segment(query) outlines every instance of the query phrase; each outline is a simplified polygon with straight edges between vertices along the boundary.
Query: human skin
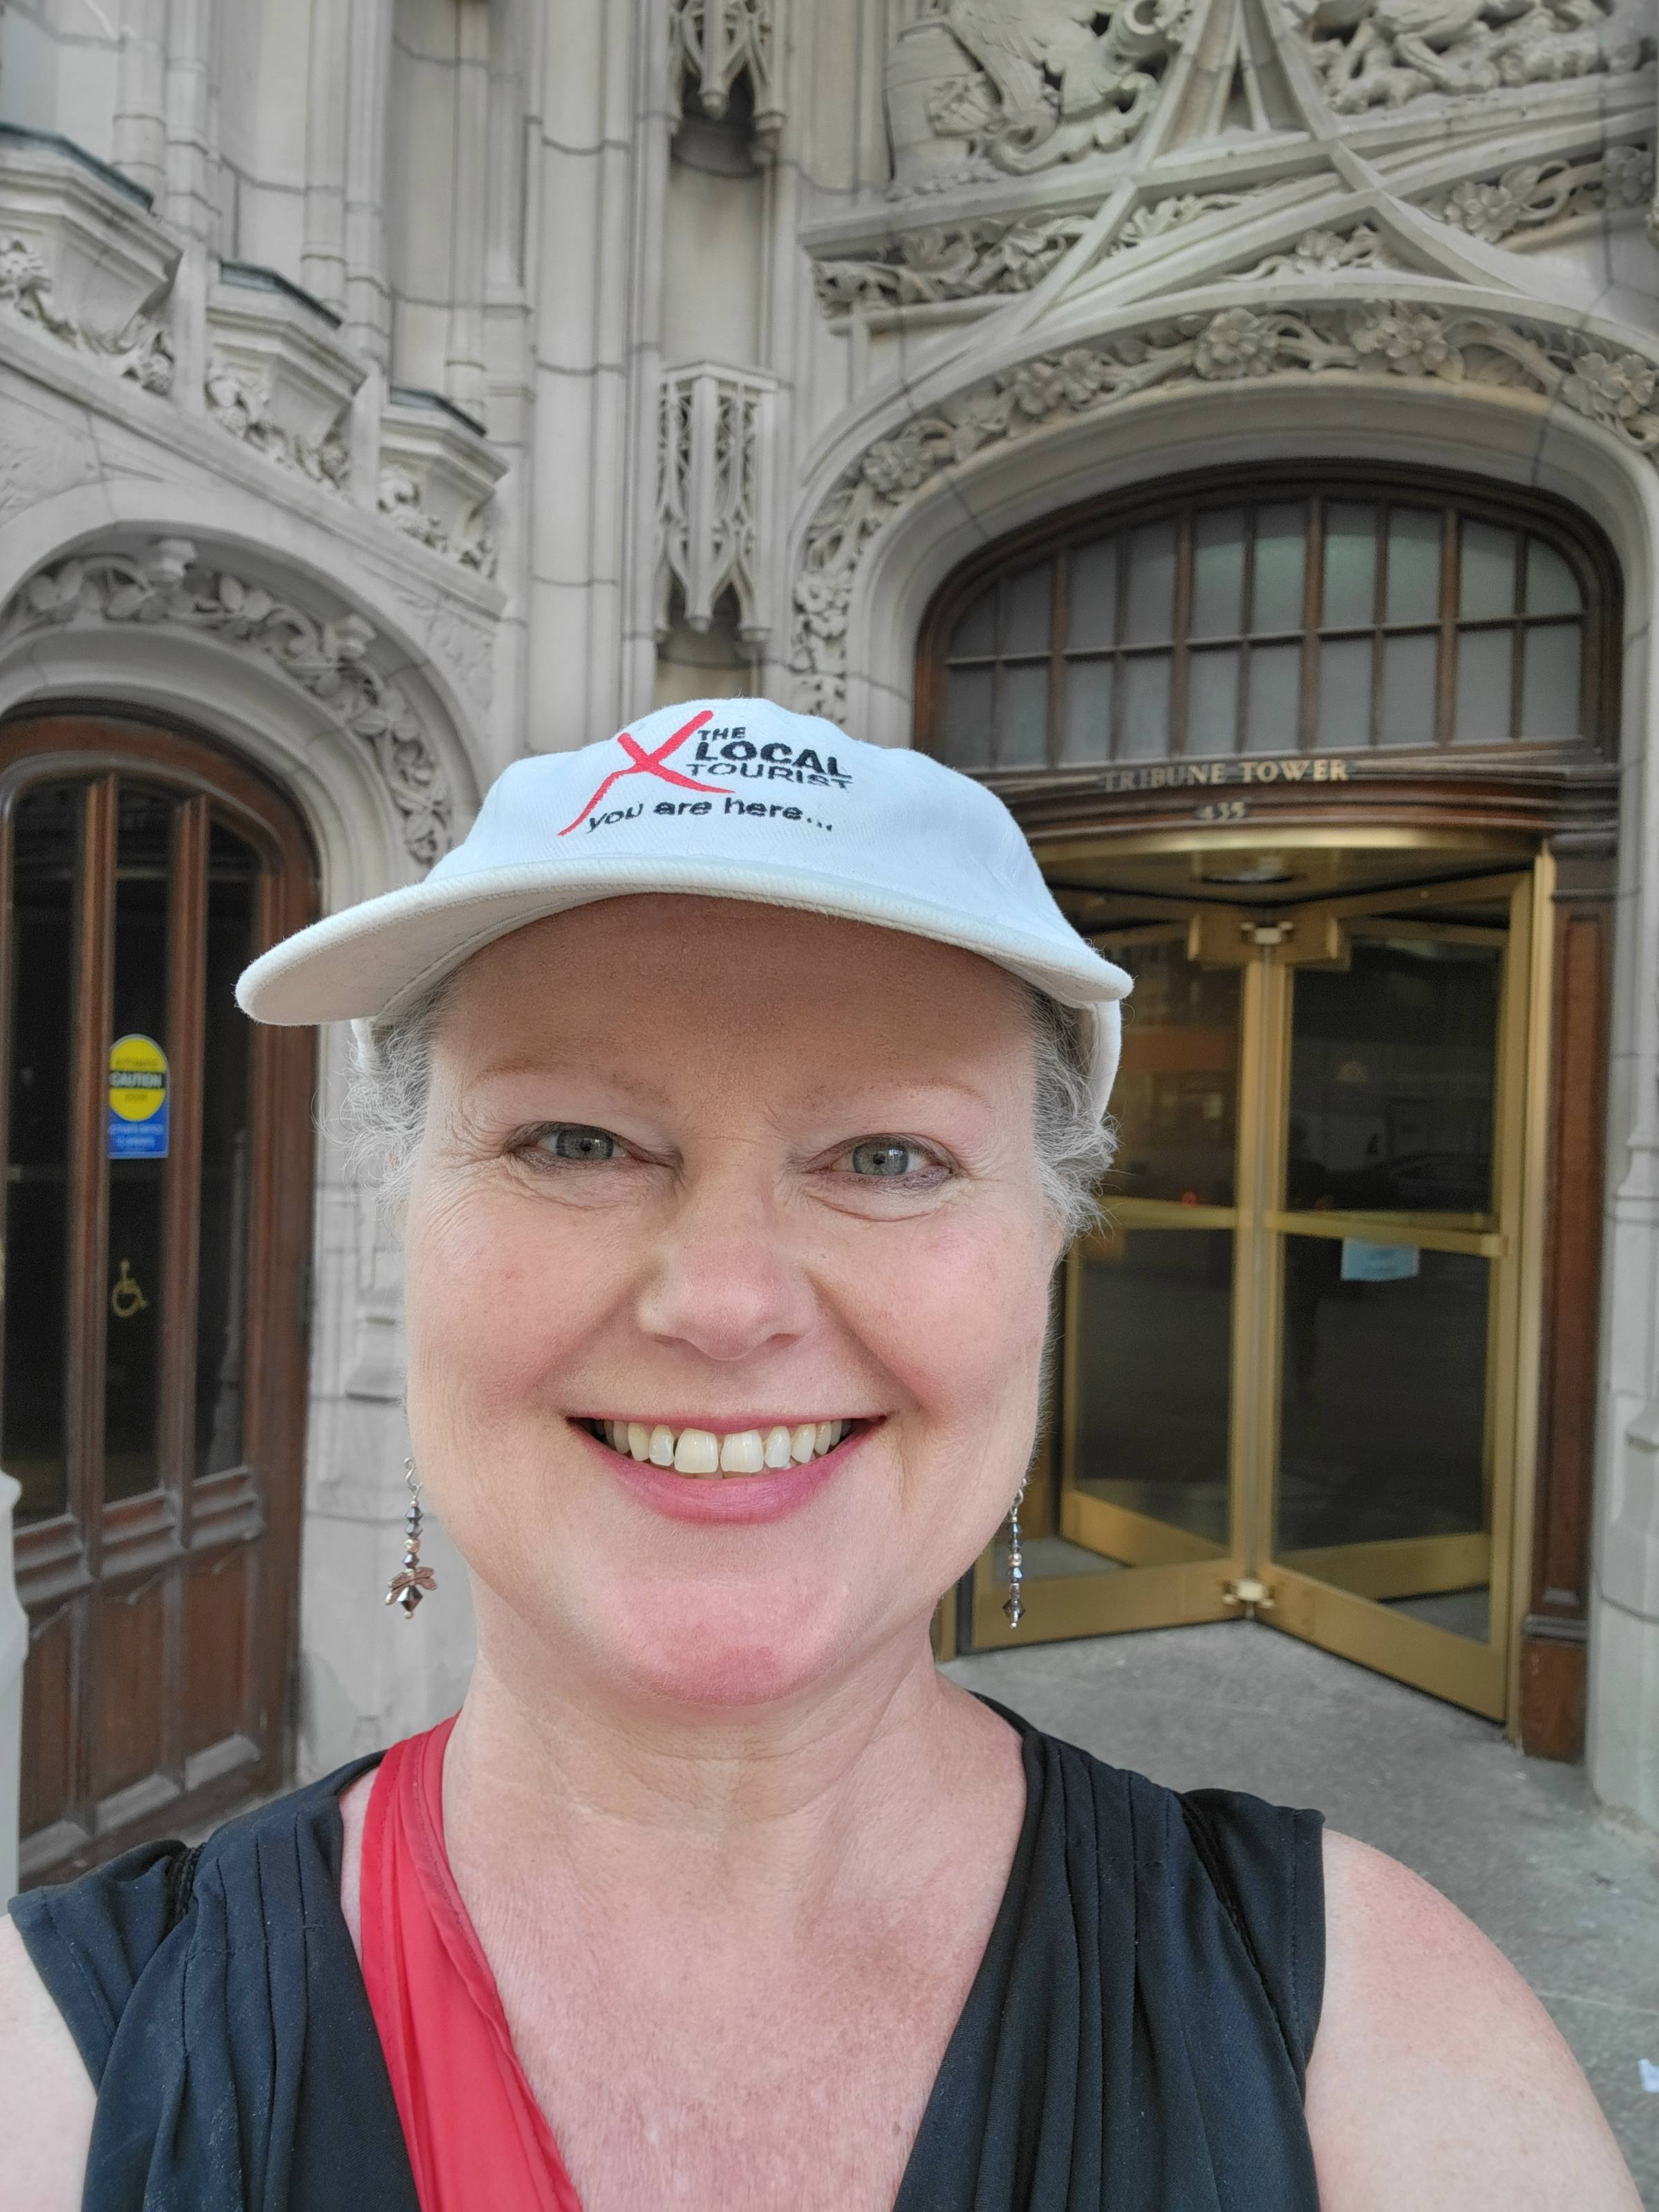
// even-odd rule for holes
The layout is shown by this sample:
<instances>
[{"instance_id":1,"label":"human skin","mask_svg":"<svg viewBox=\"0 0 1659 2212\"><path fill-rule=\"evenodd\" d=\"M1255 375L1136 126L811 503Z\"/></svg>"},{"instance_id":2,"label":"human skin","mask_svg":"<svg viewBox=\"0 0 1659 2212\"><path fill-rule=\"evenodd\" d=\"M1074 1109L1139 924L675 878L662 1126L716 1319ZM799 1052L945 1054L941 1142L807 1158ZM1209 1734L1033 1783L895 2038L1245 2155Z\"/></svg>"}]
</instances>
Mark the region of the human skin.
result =
<instances>
[{"instance_id":1,"label":"human skin","mask_svg":"<svg viewBox=\"0 0 1659 2212\"><path fill-rule=\"evenodd\" d=\"M1018 988L973 956L846 922L732 902L641 896L529 927L467 963L437 1024L429 1119L415 1164L405 1231L410 1430L428 1496L469 1564L480 1658L445 1765L446 1843L526 2069L588 2212L671 2203L709 2212L876 2212L889 2205L1005 1887L1024 1802L1014 1733L933 1668L927 1629L934 1603L994 1534L1030 1454L1055 1235L1035 1172L1031 1039ZM1329 1975L1307 2100L1324 2212L1524 2212L1559 2204L1622 2212L1638 2203L1583 2078L1521 1980L1447 1903L1380 1854L1336 1837L1328 1845ZM581 1423L597 1416L734 1426L854 1416L863 1425L810 1497L781 1518L686 1519L639 1496ZM0 1942L0 2023L9 1972L31 2023L27 2049L0 2024L0 2122L34 2159L40 2212L76 2203L89 2094L71 2047L26 1966ZM346 1793L343 1899L355 1936L361 1826L372 1777ZM618 1156L550 1162L548 1124L610 1132ZM915 1170L896 1182L859 1172L861 1139L913 1145ZM64 2125L52 2142L35 2122L55 2097Z\"/></svg>"}]
</instances>

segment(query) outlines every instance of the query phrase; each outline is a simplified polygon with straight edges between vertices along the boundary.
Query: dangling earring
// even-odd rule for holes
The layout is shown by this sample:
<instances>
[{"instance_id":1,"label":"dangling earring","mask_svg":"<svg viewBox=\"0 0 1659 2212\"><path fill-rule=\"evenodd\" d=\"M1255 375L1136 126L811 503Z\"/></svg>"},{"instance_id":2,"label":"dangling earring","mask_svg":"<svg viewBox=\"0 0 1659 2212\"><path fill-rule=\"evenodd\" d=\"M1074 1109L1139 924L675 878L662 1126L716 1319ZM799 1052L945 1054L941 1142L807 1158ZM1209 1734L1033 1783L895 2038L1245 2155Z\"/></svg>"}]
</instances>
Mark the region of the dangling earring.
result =
<instances>
[{"instance_id":1,"label":"dangling earring","mask_svg":"<svg viewBox=\"0 0 1659 2212\"><path fill-rule=\"evenodd\" d=\"M419 1553L422 1516L419 1501L421 1484L411 1457L404 1462L405 1477L411 1499L405 1516L405 1547L401 1571L393 1577L386 1591L386 1603L398 1605L407 1619L411 1619L425 1592L436 1589L434 1571L420 1563Z\"/></svg>"},{"instance_id":2,"label":"dangling earring","mask_svg":"<svg viewBox=\"0 0 1659 2212\"><path fill-rule=\"evenodd\" d=\"M1023 1558L1018 1515L1026 1492L1026 1481L1023 1480L1010 1510L1008 1556L1009 1590L1003 1609L1012 1628L1018 1629L1024 1610L1021 1594L1023 1577Z\"/></svg>"}]
</instances>

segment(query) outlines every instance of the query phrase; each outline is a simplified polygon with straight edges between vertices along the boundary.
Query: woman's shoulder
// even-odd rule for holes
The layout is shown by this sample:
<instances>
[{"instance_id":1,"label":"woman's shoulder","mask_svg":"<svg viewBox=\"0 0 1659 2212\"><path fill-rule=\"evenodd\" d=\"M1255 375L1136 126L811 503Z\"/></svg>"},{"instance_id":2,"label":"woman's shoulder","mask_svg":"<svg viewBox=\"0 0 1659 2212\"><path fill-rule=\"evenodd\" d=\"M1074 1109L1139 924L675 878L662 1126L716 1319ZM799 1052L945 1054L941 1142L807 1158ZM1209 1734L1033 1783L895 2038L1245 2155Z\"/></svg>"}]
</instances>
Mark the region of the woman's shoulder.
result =
<instances>
[{"instance_id":1,"label":"woman's shoulder","mask_svg":"<svg viewBox=\"0 0 1659 2212\"><path fill-rule=\"evenodd\" d=\"M0 2140L6 2143L8 2189L17 2192L12 2201L42 2212L72 2212L80 2203L94 2106L94 2086L60 2010L49 1993L13 1920L0 1917Z\"/></svg>"},{"instance_id":2,"label":"woman's shoulder","mask_svg":"<svg viewBox=\"0 0 1659 2212\"><path fill-rule=\"evenodd\" d=\"M143 1844L69 1881L38 1887L13 1899L9 1912L16 1937L56 2005L94 2082L100 2079L106 2055L134 1988L165 1947L177 1936L189 1942L216 1933L222 1915L197 1912L198 1897L219 1897L258 1877L260 1865L274 1856L292 1868L307 1889L319 1880L338 1888L339 1794L376 1761L369 1757L222 1823L196 1847L174 1838Z\"/></svg>"},{"instance_id":3,"label":"woman's shoulder","mask_svg":"<svg viewBox=\"0 0 1659 2212\"><path fill-rule=\"evenodd\" d=\"M1328 1967L1323 2021L1307 2078L1307 2112L1325 2212L1373 2212L1401 2201L1435 2212L1536 2212L1570 2202L1589 2212L1639 2212L1639 2198L1590 2087L1542 2004L1494 1945L1443 1895L1395 1860L1346 1835L1328 1832L1324 1845L1328 1901Z\"/></svg>"},{"instance_id":4,"label":"woman's shoulder","mask_svg":"<svg viewBox=\"0 0 1659 2212\"><path fill-rule=\"evenodd\" d=\"M250 2173L284 2171L298 2154L279 2122L297 2124L299 2070L305 2064L307 2151L349 2138L349 2112L373 2106L384 2073L339 1904L342 1831L338 1796L376 1762L369 1758L224 1822L194 1849L177 1840L143 1845L67 1883L40 1887L15 1899L0 1932L0 2139L40 2165L31 2203L48 2212L91 2201L111 2206L153 2203L229 2203L206 2182L228 2127ZM183 2112L191 2122L168 2130L165 2115Z\"/></svg>"}]
</instances>

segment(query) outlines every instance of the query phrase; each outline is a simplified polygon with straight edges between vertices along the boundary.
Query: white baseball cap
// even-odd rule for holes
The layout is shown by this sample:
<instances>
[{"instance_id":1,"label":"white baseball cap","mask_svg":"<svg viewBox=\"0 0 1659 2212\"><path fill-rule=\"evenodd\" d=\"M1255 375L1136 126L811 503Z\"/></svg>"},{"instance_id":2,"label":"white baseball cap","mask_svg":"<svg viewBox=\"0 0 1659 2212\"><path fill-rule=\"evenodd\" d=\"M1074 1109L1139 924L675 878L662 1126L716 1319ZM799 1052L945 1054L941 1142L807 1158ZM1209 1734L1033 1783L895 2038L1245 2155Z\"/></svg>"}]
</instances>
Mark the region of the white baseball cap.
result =
<instances>
[{"instance_id":1,"label":"white baseball cap","mask_svg":"<svg viewBox=\"0 0 1659 2212\"><path fill-rule=\"evenodd\" d=\"M390 1016L478 950L526 924L590 902L637 893L682 893L747 900L839 916L937 940L977 953L1094 1018L1092 1093L1103 1114L1118 1061L1121 1001L1132 979L1095 951L1060 913L1012 814L990 790L922 754L858 742L826 720L797 714L761 698L690 701L647 714L613 738L574 751L540 753L514 763L492 786L470 831L419 883L355 905L298 932L259 957L240 978L236 996L246 1013L265 1023L298 1024Z\"/></svg>"}]
</instances>

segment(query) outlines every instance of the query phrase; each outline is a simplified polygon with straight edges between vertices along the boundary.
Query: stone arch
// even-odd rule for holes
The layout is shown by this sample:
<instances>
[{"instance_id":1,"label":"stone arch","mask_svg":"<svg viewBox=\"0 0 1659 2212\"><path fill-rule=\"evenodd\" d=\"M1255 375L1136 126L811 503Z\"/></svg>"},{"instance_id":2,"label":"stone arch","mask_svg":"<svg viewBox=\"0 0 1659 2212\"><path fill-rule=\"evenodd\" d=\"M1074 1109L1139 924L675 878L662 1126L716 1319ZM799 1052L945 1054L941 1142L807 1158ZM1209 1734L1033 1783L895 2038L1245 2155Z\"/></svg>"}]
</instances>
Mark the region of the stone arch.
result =
<instances>
[{"instance_id":1,"label":"stone arch","mask_svg":"<svg viewBox=\"0 0 1659 2212\"><path fill-rule=\"evenodd\" d=\"M188 495L112 520L108 495L82 490L35 507L9 531L0 570L0 715L64 702L173 719L263 767L295 800L316 843L325 911L414 879L463 832L478 803L488 745L476 702L413 633L411 616L431 622L438 604L397 594L360 564L345 586L337 538L324 550L273 543L269 507L240 517L234 495L209 501ZM489 609L481 608L477 639L487 682Z\"/></svg>"},{"instance_id":2,"label":"stone arch","mask_svg":"<svg viewBox=\"0 0 1659 2212\"><path fill-rule=\"evenodd\" d=\"M1549 487L1601 522L1625 564L1632 643L1644 657L1639 684L1626 666L1626 725L1639 751L1649 721L1643 609L1651 603L1659 525L1659 352L1517 302L1432 281L1407 279L1390 301L1332 289L1314 302L1281 285L1279 298L1243 307L1226 286L1090 321L1061 302L1052 320L976 360L972 381L963 381L960 361L915 390L866 409L819 469L794 529L792 671L797 703L845 720L854 733L892 744L908 742L914 637L927 601L949 569L988 541L1060 507L1213 459L1405 459L1482 469L1507 482Z\"/></svg>"}]
</instances>

